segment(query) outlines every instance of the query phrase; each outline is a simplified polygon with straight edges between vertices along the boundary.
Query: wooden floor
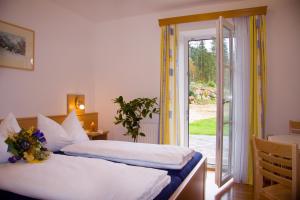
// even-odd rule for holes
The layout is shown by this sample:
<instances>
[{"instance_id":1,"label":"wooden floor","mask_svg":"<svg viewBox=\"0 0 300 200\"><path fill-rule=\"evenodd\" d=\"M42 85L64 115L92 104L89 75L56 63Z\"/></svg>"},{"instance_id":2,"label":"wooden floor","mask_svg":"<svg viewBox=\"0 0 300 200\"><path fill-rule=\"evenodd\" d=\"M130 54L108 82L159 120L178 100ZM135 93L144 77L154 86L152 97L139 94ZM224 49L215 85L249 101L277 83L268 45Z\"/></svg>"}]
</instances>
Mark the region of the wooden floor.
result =
<instances>
[{"instance_id":1,"label":"wooden floor","mask_svg":"<svg viewBox=\"0 0 300 200\"><path fill-rule=\"evenodd\" d=\"M253 187L248 185L242 184L238 184L234 183L232 187L231 187L224 193L219 197L216 197L215 200L254 200Z\"/></svg>"},{"instance_id":2,"label":"wooden floor","mask_svg":"<svg viewBox=\"0 0 300 200\"><path fill-rule=\"evenodd\" d=\"M207 175L206 186L206 200L253 200L254 198L253 187L249 185L242 184L238 184L234 183L231 187L227 189L219 195L216 195L218 190L218 187L214 184L214 180L215 176L214 171L208 171Z\"/></svg>"}]
</instances>

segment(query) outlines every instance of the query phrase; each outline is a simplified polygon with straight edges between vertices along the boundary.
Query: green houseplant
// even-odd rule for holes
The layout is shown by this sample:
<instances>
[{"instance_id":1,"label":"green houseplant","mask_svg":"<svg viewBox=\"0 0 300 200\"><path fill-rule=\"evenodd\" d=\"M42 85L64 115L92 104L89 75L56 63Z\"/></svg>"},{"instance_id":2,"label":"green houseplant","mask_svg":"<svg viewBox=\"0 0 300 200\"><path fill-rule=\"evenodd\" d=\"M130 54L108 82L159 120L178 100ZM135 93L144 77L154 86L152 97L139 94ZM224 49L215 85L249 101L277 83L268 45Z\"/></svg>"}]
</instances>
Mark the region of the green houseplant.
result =
<instances>
[{"instance_id":1,"label":"green houseplant","mask_svg":"<svg viewBox=\"0 0 300 200\"><path fill-rule=\"evenodd\" d=\"M137 98L132 100L126 103L121 95L113 100L115 104L119 104L119 109L117 110L117 114L115 117L115 124L120 124L127 129L127 132L123 135L129 135L133 138L134 142L137 142L138 136L145 136L145 134L144 133L140 131L140 121L147 117L152 118L153 114L158 113L159 113L159 110L157 102L157 98Z\"/></svg>"}]
</instances>

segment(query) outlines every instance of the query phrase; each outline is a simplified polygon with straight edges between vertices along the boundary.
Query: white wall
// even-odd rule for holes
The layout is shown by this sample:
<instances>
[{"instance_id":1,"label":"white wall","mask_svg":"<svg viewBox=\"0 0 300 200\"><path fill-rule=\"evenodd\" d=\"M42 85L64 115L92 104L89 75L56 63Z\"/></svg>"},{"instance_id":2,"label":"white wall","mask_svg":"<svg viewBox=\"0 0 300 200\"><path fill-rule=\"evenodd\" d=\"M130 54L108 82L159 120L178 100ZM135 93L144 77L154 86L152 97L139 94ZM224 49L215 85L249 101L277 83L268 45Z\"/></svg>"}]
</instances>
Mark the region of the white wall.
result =
<instances>
[{"instance_id":1,"label":"white wall","mask_svg":"<svg viewBox=\"0 0 300 200\"><path fill-rule=\"evenodd\" d=\"M122 134L113 135L117 133L124 133L122 130L114 126L113 122L117 107L113 104L112 99L121 95L127 100L137 97L159 97L160 73L159 64L160 66L160 37L159 28L157 24L157 18L153 16L140 16L142 17L133 18L105 23L98 25L96 33L97 36L95 41L97 45L96 54L95 81L95 95L96 109L99 113L100 119L100 127L110 130L110 137L121 139Z\"/></svg>"},{"instance_id":2,"label":"white wall","mask_svg":"<svg viewBox=\"0 0 300 200\"><path fill-rule=\"evenodd\" d=\"M268 134L281 133L287 133L288 119L296 119L300 120L300 92L299 88L300 82L300 67L298 59L300 27L299 4L300 1L294 0L285 1L281 0L255 0L251 1L243 1L222 3L195 8L135 17L97 24L95 33L97 36L95 42L97 48L95 56L95 69L94 73L95 79L95 93L96 109L100 115L100 126L106 129L109 129L111 133L110 137L117 139L124 139L121 135L123 130L113 125L113 117L117 108L110 100L119 95L123 95L127 99L135 98L140 96L159 97L160 65L160 30L158 24L158 19L171 16L210 12L224 10L268 5L267 26L268 84L267 130Z\"/></svg>"},{"instance_id":3,"label":"white wall","mask_svg":"<svg viewBox=\"0 0 300 200\"><path fill-rule=\"evenodd\" d=\"M300 55L299 51L300 45L300 0L294 0L284 1L282 0L275 0L270 3L267 18L267 52L268 72L267 113L267 134L280 134L288 132L288 119L300 120Z\"/></svg>"},{"instance_id":4,"label":"white wall","mask_svg":"<svg viewBox=\"0 0 300 200\"><path fill-rule=\"evenodd\" d=\"M0 118L3 118L9 112L13 112L17 117L26 116L34 116L38 113L50 115L61 114L66 114L66 93L81 93L86 95L87 107L87 111L94 111L94 84L92 75L91 52L92 41L91 36L91 32L92 24L78 16L46 0L32 0L22 1L0 0L0 19L5 21L35 30L35 71L26 71L0 68Z\"/></svg>"},{"instance_id":5,"label":"white wall","mask_svg":"<svg viewBox=\"0 0 300 200\"><path fill-rule=\"evenodd\" d=\"M268 86L267 129L268 133L284 133L288 130L287 125L289 119L300 119L300 92L299 88L300 82L299 50L300 42L299 38L300 32L300 0L261 0L225 2L187 9L128 18L98 24L94 24L46 0L34 0L22 1L0 0L0 19L33 29L36 34L36 48L35 52L36 60L35 72L31 72L0 68L0 118L4 117L8 112L12 111L18 116L26 116L35 115L39 112L45 114L63 114L66 110L66 93L85 93L87 103L87 111L98 111L100 118L100 127L111 130L110 138L123 139L121 135L123 130L113 125L113 117L117 108L112 102L113 98L122 95L127 99L138 97L159 97L160 67L160 30L158 24L158 18L217 11L264 5L268 5L267 26ZM154 124L159 120L155 119Z\"/></svg>"}]
</instances>

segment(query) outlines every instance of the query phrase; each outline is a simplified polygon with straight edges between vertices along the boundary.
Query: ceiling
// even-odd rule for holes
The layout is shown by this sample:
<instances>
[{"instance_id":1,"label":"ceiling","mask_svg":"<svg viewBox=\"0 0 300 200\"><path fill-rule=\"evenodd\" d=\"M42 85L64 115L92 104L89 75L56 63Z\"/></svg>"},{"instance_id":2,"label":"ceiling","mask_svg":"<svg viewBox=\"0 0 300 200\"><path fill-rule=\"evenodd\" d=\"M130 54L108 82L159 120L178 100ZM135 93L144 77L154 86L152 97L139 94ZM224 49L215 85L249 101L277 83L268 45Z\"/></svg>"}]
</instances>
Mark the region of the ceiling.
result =
<instances>
[{"instance_id":1,"label":"ceiling","mask_svg":"<svg viewBox=\"0 0 300 200\"><path fill-rule=\"evenodd\" d=\"M232 1L235 0L50 0L58 5L75 13L91 21L98 22L106 21L111 20L140 15L153 13L158 12L162 12L177 9L181 9L208 4L219 2Z\"/></svg>"}]
</instances>

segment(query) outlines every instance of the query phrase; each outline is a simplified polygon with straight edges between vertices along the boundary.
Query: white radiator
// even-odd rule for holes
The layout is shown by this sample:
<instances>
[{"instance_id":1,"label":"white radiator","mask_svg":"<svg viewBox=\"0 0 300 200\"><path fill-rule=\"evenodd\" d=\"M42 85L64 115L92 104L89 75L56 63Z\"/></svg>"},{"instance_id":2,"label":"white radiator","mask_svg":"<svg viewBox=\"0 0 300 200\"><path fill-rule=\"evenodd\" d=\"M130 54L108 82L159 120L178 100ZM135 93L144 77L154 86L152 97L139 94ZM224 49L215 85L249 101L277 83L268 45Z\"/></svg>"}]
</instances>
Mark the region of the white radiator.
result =
<instances>
[{"instance_id":1,"label":"white radiator","mask_svg":"<svg viewBox=\"0 0 300 200\"><path fill-rule=\"evenodd\" d=\"M146 123L142 123L141 126L141 132L142 132L146 135L145 137L139 136L138 137L138 142L143 143L150 143L157 144L159 141L159 124L154 122L148 122ZM114 140L128 141L133 142L133 140L131 136L129 135L124 136L122 133L126 132L126 129L120 125L118 126L113 126L112 133L115 133L115 135L109 136L112 138L108 138Z\"/></svg>"},{"instance_id":2,"label":"white radiator","mask_svg":"<svg viewBox=\"0 0 300 200\"><path fill-rule=\"evenodd\" d=\"M159 127L157 123L146 123L141 125L141 132L142 132L146 135L145 137L139 136L138 138L138 142L143 143L151 143L156 144L158 143L158 139L159 135L158 136L159 131Z\"/></svg>"}]
</instances>

